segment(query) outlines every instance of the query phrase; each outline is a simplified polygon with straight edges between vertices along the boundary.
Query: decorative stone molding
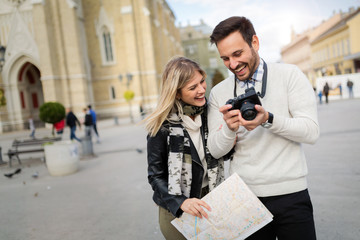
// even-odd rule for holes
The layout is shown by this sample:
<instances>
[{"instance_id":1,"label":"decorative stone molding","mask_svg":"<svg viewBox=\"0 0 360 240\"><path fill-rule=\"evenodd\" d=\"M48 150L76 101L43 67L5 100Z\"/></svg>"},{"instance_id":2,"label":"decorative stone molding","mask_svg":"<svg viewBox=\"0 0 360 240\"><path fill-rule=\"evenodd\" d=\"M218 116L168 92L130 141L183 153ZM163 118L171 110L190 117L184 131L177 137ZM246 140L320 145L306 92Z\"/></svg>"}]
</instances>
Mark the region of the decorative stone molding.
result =
<instances>
[{"instance_id":1,"label":"decorative stone molding","mask_svg":"<svg viewBox=\"0 0 360 240\"><path fill-rule=\"evenodd\" d=\"M149 15L150 17L150 10L149 12L148 8L144 7L143 8L144 15L148 17Z\"/></svg>"},{"instance_id":2,"label":"decorative stone molding","mask_svg":"<svg viewBox=\"0 0 360 240\"><path fill-rule=\"evenodd\" d=\"M95 25L97 36L97 37L101 37L102 35L102 27L105 26L106 26L113 35L114 31L114 27L113 20L108 17L106 12L103 6L101 6L98 19L96 20L95 21Z\"/></svg>"},{"instance_id":3,"label":"decorative stone molding","mask_svg":"<svg viewBox=\"0 0 360 240\"><path fill-rule=\"evenodd\" d=\"M45 4L44 0L31 0L31 4L35 5L36 4L40 4L44 5Z\"/></svg>"},{"instance_id":4,"label":"decorative stone molding","mask_svg":"<svg viewBox=\"0 0 360 240\"><path fill-rule=\"evenodd\" d=\"M79 5L75 2L77 1L71 0L66 0L66 1L69 6L69 8L77 8L78 6Z\"/></svg>"},{"instance_id":5,"label":"decorative stone molding","mask_svg":"<svg viewBox=\"0 0 360 240\"><path fill-rule=\"evenodd\" d=\"M154 23L156 27L160 27L160 22L156 19L154 19Z\"/></svg>"},{"instance_id":6,"label":"decorative stone molding","mask_svg":"<svg viewBox=\"0 0 360 240\"><path fill-rule=\"evenodd\" d=\"M126 6L122 7L120 12L122 13L120 14L128 14L132 13L132 6L128 5L130 6Z\"/></svg>"},{"instance_id":7,"label":"decorative stone molding","mask_svg":"<svg viewBox=\"0 0 360 240\"><path fill-rule=\"evenodd\" d=\"M36 43L26 24L16 8L12 17L10 30L8 38L8 43L5 56L5 60L4 71L19 57L25 55L31 58L38 63L40 62L39 51Z\"/></svg>"}]
</instances>

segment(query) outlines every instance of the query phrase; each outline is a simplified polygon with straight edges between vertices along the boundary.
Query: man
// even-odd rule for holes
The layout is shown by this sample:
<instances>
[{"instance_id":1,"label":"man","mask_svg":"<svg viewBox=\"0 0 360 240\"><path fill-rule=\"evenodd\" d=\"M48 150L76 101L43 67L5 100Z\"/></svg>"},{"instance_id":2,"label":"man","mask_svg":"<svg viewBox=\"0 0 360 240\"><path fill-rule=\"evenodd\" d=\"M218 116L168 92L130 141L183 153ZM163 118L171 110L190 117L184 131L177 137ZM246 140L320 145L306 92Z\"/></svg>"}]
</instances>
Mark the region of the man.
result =
<instances>
[{"instance_id":1,"label":"man","mask_svg":"<svg viewBox=\"0 0 360 240\"><path fill-rule=\"evenodd\" d=\"M210 38L211 43L215 43L225 65L235 76L231 76L216 85L211 91L209 101L209 133L208 146L211 153L216 159L223 156L234 147L235 151L230 166L230 174L237 172L275 217L272 222L247 239L269 239L309 240L316 239L312 206L308 192L306 178L307 171L306 160L300 143L315 143L319 136L319 129L317 117L316 101L312 87L306 77L296 66L284 64L274 64L266 63L258 56L259 41L251 22L244 17L231 17L219 23L215 28ZM228 100L245 93L245 90L252 87L261 95L260 100L262 105L255 105L256 117L252 120L245 120L238 109L230 110L233 105L225 104Z\"/></svg>"},{"instance_id":2,"label":"man","mask_svg":"<svg viewBox=\"0 0 360 240\"><path fill-rule=\"evenodd\" d=\"M96 119L97 121L96 116L97 118L96 113L92 108L91 105L88 105L88 109L92 117L93 124L92 125L97 138L97 143L100 143L100 140L99 135L97 130Z\"/></svg>"},{"instance_id":3,"label":"man","mask_svg":"<svg viewBox=\"0 0 360 240\"><path fill-rule=\"evenodd\" d=\"M349 93L349 98L353 98L353 83L349 78L347 81L347 85Z\"/></svg>"},{"instance_id":4,"label":"man","mask_svg":"<svg viewBox=\"0 0 360 240\"><path fill-rule=\"evenodd\" d=\"M329 101L328 100L328 99L330 88L327 82L326 82L323 88L323 93L325 96L325 100L327 105Z\"/></svg>"},{"instance_id":5,"label":"man","mask_svg":"<svg viewBox=\"0 0 360 240\"><path fill-rule=\"evenodd\" d=\"M70 130L70 139L72 140L74 139L78 141L78 142L82 142L81 141L75 134L76 130L76 125L77 123L79 127L81 130L81 125L78 119L72 111L71 108L67 108L66 123L69 126Z\"/></svg>"},{"instance_id":6,"label":"man","mask_svg":"<svg viewBox=\"0 0 360 240\"><path fill-rule=\"evenodd\" d=\"M92 116L90 112L87 108L84 108L83 111L85 115L84 116L85 133L85 136L90 138L91 140L91 134L92 136L91 132L93 127L93 120Z\"/></svg>"}]
</instances>

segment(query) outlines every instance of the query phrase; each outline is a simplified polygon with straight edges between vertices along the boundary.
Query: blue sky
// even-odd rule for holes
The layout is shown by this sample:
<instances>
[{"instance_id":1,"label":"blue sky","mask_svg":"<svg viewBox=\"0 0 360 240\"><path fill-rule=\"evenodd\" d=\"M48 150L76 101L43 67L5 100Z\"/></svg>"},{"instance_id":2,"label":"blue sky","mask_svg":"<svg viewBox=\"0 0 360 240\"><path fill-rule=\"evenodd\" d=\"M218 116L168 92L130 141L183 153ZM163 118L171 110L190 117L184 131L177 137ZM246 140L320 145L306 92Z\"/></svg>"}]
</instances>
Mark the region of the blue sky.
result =
<instances>
[{"instance_id":1,"label":"blue sky","mask_svg":"<svg viewBox=\"0 0 360 240\"><path fill-rule=\"evenodd\" d=\"M360 7L360 0L304 0L300 1L278 0L181 0L166 0L175 15L177 25L186 26L188 23L193 24L199 24L201 19L213 28L221 21L231 16L245 16L251 20L260 39L260 54L262 58L267 61L274 62L280 60L280 48L290 42L291 27L296 33L300 33L305 30L319 24L333 15L334 11L338 12L341 10L346 13L350 7Z\"/></svg>"}]
</instances>

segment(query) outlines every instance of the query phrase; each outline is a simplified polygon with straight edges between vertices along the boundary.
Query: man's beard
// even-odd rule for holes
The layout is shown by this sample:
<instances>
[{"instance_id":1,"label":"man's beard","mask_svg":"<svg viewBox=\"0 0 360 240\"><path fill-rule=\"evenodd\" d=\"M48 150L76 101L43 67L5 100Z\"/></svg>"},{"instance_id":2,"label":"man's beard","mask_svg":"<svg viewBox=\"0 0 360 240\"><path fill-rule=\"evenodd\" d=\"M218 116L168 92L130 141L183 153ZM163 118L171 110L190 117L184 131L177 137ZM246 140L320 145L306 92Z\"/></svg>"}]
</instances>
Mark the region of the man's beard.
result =
<instances>
[{"instance_id":1,"label":"man's beard","mask_svg":"<svg viewBox=\"0 0 360 240\"><path fill-rule=\"evenodd\" d=\"M249 75L244 78L245 77L238 78L237 74L236 74L235 70L239 68L238 65L235 69L231 69L231 72L233 72L238 80L243 81L244 81L251 78L255 72L258 66L259 62L259 58L257 54L253 48L251 46L251 56L252 56L249 62L247 63L246 64L249 70Z\"/></svg>"}]
</instances>

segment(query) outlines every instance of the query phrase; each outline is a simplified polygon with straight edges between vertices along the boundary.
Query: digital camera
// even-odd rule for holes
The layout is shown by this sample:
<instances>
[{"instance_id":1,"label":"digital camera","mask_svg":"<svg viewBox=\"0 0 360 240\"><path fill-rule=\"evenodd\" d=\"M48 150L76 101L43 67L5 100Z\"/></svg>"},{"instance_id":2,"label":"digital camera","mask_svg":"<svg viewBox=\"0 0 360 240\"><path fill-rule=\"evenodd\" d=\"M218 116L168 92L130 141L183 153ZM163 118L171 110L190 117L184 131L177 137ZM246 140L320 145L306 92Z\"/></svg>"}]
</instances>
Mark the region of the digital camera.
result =
<instances>
[{"instance_id":1,"label":"digital camera","mask_svg":"<svg viewBox=\"0 0 360 240\"><path fill-rule=\"evenodd\" d=\"M251 120L255 119L257 115L257 110L255 109L255 105L262 105L258 96L258 95L253 87L246 89L244 94L241 95L232 99L230 99L225 103L232 105L232 108L228 110L239 109L243 118L248 121Z\"/></svg>"}]
</instances>

